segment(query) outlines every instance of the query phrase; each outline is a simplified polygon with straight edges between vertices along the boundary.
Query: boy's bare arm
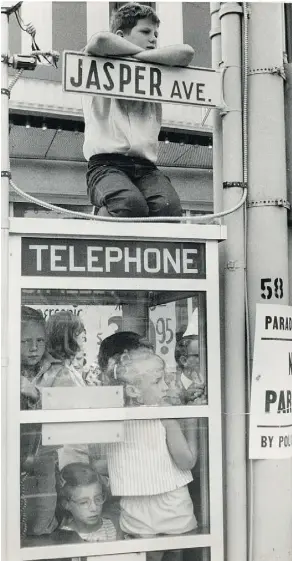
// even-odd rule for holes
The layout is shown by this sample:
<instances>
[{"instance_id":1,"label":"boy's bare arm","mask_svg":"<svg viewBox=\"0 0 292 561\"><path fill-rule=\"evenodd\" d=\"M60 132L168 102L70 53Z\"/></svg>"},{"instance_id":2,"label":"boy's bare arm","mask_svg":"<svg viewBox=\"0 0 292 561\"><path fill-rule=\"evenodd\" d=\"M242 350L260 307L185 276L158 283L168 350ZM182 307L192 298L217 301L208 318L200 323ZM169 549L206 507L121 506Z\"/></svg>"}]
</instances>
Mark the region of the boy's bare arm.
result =
<instances>
[{"instance_id":1,"label":"boy's bare arm","mask_svg":"<svg viewBox=\"0 0 292 561\"><path fill-rule=\"evenodd\" d=\"M173 419L163 419L161 421L166 430L166 439L169 451L174 461L179 468L184 469L192 469L196 464L198 452L197 447L197 424L196 419L186 419L184 434L177 420Z\"/></svg>"},{"instance_id":2,"label":"boy's bare arm","mask_svg":"<svg viewBox=\"0 0 292 561\"><path fill-rule=\"evenodd\" d=\"M85 48L85 52L90 55L97 56L133 56L143 52L142 48L137 46L120 36L110 32L101 32L92 36L89 41Z\"/></svg>"},{"instance_id":3,"label":"boy's bare arm","mask_svg":"<svg viewBox=\"0 0 292 561\"><path fill-rule=\"evenodd\" d=\"M194 50L191 46L184 44L180 45L176 45L163 47L161 48L145 50L137 54L135 54L135 58L141 61L146 62L166 65L169 66L188 66L190 63L194 54Z\"/></svg>"}]
</instances>

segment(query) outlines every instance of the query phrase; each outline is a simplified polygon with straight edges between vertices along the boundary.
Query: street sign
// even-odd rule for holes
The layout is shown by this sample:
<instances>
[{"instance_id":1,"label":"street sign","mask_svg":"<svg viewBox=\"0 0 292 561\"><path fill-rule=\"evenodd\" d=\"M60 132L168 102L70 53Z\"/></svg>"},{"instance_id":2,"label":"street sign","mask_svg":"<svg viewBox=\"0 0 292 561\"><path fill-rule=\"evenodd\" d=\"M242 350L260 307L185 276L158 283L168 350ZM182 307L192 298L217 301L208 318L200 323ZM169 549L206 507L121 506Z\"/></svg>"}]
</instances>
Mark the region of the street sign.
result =
<instances>
[{"instance_id":1,"label":"street sign","mask_svg":"<svg viewBox=\"0 0 292 561\"><path fill-rule=\"evenodd\" d=\"M188 67L170 67L136 61L132 59L122 59L106 57L94 57L81 53L65 51L63 61L63 91L72 93L98 95L109 97L167 103L176 103L208 107L220 107L220 73L211 69Z\"/></svg>"},{"instance_id":2,"label":"street sign","mask_svg":"<svg viewBox=\"0 0 292 561\"><path fill-rule=\"evenodd\" d=\"M250 440L249 447L251 459L275 459L292 457L292 306L258 304L257 307L253 370L252 375L251 409L250 414Z\"/></svg>"}]
</instances>

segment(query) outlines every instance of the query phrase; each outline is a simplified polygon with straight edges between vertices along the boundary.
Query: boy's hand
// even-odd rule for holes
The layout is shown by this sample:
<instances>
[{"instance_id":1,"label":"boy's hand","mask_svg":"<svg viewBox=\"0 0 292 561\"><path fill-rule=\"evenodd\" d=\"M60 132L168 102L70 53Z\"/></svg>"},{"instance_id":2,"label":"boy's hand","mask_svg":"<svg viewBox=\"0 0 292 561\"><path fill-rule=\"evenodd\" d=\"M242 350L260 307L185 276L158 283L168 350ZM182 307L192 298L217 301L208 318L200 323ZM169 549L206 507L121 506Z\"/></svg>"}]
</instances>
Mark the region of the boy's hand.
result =
<instances>
[{"instance_id":1,"label":"boy's hand","mask_svg":"<svg viewBox=\"0 0 292 561\"><path fill-rule=\"evenodd\" d=\"M185 400L187 404L207 404L207 399L205 394L206 386L204 382L199 383L197 382L192 383L186 391L185 389Z\"/></svg>"},{"instance_id":2,"label":"boy's hand","mask_svg":"<svg viewBox=\"0 0 292 561\"><path fill-rule=\"evenodd\" d=\"M22 376L20 378L20 388L21 394L25 395L25 396L34 401L37 401L39 398L39 392L38 390L33 383L29 381L26 377Z\"/></svg>"}]
</instances>

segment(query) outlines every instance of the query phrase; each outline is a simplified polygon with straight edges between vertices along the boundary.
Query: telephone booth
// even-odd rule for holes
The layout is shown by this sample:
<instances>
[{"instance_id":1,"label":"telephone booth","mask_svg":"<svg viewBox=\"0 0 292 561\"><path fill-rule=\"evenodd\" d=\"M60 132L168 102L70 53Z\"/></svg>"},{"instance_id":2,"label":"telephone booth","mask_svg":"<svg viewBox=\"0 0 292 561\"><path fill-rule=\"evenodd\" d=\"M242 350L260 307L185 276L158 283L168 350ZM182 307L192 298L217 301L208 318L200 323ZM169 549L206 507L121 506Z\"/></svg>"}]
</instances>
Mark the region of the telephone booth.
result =
<instances>
[{"instance_id":1,"label":"telephone booth","mask_svg":"<svg viewBox=\"0 0 292 561\"><path fill-rule=\"evenodd\" d=\"M218 242L226 237L225 226L178 224L93 223L82 220L48 220L12 218L10 231L9 364L7 412L7 560L142 561L157 559L165 561L223 561L223 535L219 301L218 278ZM166 434L171 425L175 443L166 442L172 465L177 461L172 446L176 446L178 435L185 435L191 426L197 453L193 463L179 468L187 477L174 483L175 490L183 487L192 505L192 525L184 525L186 500L174 507L177 513L171 524L163 522L163 511L157 507L158 522L144 520L143 529L120 528L121 507L129 495L134 495L138 512L150 491L141 492L144 480L152 478L150 498L174 492L164 485L168 476L167 467L159 465L161 454L158 434ZM139 386L118 380L116 362L112 370L116 383L109 383L98 361L99 349L103 340L115 333L131 331L140 336L153 354L150 362L138 364ZM63 356L59 355L45 367L46 351L43 328L63 310L81 326L82 344L67 363L66 376L77 376L79 383L63 384ZM102 499L77 495L64 475L64 468L84 464L98 473ZM117 455L116 473L118 478L123 473L126 487L122 497L109 472L113 452L129 444L128 426L139 428L131 451L130 472ZM85 531L84 512L94 500L102 511L101 520L110 520L112 533L95 534L98 515L95 511L88 517L94 533ZM29 359L33 366L43 360L37 396L33 396L29 384ZM145 453L140 472L135 467L137 441ZM147 385L148 400L140 399L142 383ZM165 382L163 397L158 401L158 386ZM34 313L44 322L28 318L25 314ZM159 484L155 479L161 471L165 474Z\"/></svg>"}]
</instances>

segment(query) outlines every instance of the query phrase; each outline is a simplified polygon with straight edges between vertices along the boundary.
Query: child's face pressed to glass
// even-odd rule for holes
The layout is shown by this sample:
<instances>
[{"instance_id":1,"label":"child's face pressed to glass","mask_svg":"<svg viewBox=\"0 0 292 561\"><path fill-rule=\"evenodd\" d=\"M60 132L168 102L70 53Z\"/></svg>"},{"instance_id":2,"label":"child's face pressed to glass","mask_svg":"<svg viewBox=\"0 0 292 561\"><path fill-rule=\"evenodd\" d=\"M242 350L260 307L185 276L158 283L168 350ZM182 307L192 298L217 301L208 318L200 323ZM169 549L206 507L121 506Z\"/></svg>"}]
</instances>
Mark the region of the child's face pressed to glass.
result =
<instances>
[{"instance_id":1,"label":"child's face pressed to glass","mask_svg":"<svg viewBox=\"0 0 292 561\"><path fill-rule=\"evenodd\" d=\"M136 387L140 394L140 402L146 405L158 405L164 402L168 388L164 378L165 376L165 366L163 360L156 355L153 355L146 360L137 361L135 368L141 372L139 376Z\"/></svg>"},{"instance_id":2,"label":"child's face pressed to glass","mask_svg":"<svg viewBox=\"0 0 292 561\"><path fill-rule=\"evenodd\" d=\"M99 521L102 510L104 499L101 485L97 482L95 482L90 484L76 487L70 490L70 497L65 508L71 513L73 518L77 525L79 524L91 527L96 525Z\"/></svg>"},{"instance_id":3,"label":"child's face pressed to glass","mask_svg":"<svg viewBox=\"0 0 292 561\"><path fill-rule=\"evenodd\" d=\"M124 38L130 42L141 48L146 50L156 48L157 45L158 31L159 26L153 22L150 18L143 18L138 20L136 25L133 27L129 33L123 33Z\"/></svg>"},{"instance_id":4,"label":"child's face pressed to glass","mask_svg":"<svg viewBox=\"0 0 292 561\"><path fill-rule=\"evenodd\" d=\"M27 367L35 367L41 360L44 354L45 350L45 332L44 327L42 324L35 321L28 321L23 323L21 329L21 362L22 366Z\"/></svg>"}]
</instances>

